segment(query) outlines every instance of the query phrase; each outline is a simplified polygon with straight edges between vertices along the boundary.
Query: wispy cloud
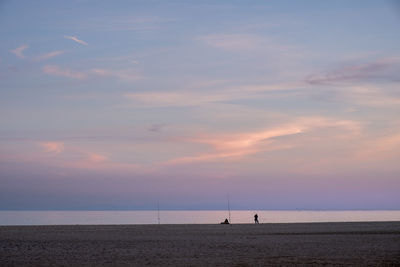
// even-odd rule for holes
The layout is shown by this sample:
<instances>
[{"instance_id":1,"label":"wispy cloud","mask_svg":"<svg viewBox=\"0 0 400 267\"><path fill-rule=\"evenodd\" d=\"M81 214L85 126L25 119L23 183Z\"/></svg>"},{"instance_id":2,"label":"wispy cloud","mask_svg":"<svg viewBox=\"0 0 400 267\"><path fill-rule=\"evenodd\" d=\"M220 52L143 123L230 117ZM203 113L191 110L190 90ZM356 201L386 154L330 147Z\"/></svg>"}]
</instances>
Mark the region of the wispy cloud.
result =
<instances>
[{"instance_id":1,"label":"wispy cloud","mask_svg":"<svg viewBox=\"0 0 400 267\"><path fill-rule=\"evenodd\" d=\"M58 76L61 76L74 79L83 79L87 77L87 76L88 75L83 72L75 71L68 69L67 68L63 69L55 65L47 65L42 68L42 71L46 74Z\"/></svg>"},{"instance_id":2,"label":"wispy cloud","mask_svg":"<svg viewBox=\"0 0 400 267\"><path fill-rule=\"evenodd\" d=\"M88 161L94 163L99 163L103 162L107 160L107 159L108 158L103 155L95 153L89 153L88 156Z\"/></svg>"},{"instance_id":3,"label":"wispy cloud","mask_svg":"<svg viewBox=\"0 0 400 267\"><path fill-rule=\"evenodd\" d=\"M145 32L158 30L165 27L168 23L172 23L176 21L176 19L153 16L131 16L133 15L126 16L119 14L120 15L110 16L93 17L84 21L75 21L77 27L81 29L92 31L102 31L100 32L109 31L128 31Z\"/></svg>"},{"instance_id":4,"label":"wispy cloud","mask_svg":"<svg viewBox=\"0 0 400 267\"><path fill-rule=\"evenodd\" d=\"M57 50L44 54L33 57L30 57L31 60L36 61L41 61L49 59L55 57L64 53L66 51L59 50ZM23 45L9 51L14 54L18 57L22 59L26 58L26 57L23 52L30 47L27 45Z\"/></svg>"},{"instance_id":5,"label":"wispy cloud","mask_svg":"<svg viewBox=\"0 0 400 267\"><path fill-rule=\"evenodd\" d=\"M400 61L396 58L383 58L385 59L380 59L373 62L361 64L345 66L329 72L322 74L315 74L310 76L306 78L306 82L313 85L324 84L332 84L337 83L357 81L364 80L372 78L376 78L383 74L382 72Z\"/></svg>"},{"instance_id":6,"label":"wispy cloud","mask_svg":"<svg viewBox=\"0 0 400 267\"><path fill-rule=\"evenodd\" d=\"M292 67L298 60L300 58L304 56L304 51L295 46L286 44L285 42L259 34L237 33L220 33L216 34L210 34L196 37L195 40L214 48L233 53L243 53L258 58L255 62L262 58L266 58L268 61L277 66L280 65L284 67L286 73L288 70L288 66Z\"/></svg>"},{"instance_id":7,"label":"wispy cloud","mask_svg":"<svg viewBox=\"0 0 400 267\"><path fill-rule=\"evenodd\" d=\"M265 131L241 134L229 135L225 135L217 137L207 137L191 139L187 140L188 142L201 143L209 145L213 147L214 152L199 155L179 158L170 161L170 163L185 163L201 161L209 161L230 158L239 158L247 155L254 154L263 150L268 150L268 148L262 146L271 144L271 138L302 133L302 130L294 127L289 126Z\"/></svg>"},{"instance_id":8,"label":"wispy cloud","mask_svg":"<svg viewBox=\"0 0 400 267\"><path fill-rule=\"evenodd\" d=\"M64 36L65 39L69 39L83 45L88 45L88 43L84 41L79 39L75 36L66 36L68 35Z\"/></svg>"},{"instance_id":9,"label":"wispy cloud","mask_svg":"<svg viewBox=\"0 0 400 267\"><path fill-rule=\"evenodd\" d=\"M211 46L222 49L227 50L233 51L240 50L249 50L253 49L261 44L262 40L260 37L252 35L246 34L212 34L198 37L198 39Z\"/></svg>"},{"instance_id":10,"label":"wispy cloud","mask_svg":"<svg viewBox=\"0 0 400 267\"><path fill-rule=\"evenodd\" d=\"M300 118L292 122L274 128L258 131L246 133L232 134L226 134L215 136L203 136L195 138L190 138L182 141L194 143L200 143L208 145L212 147L212 152L191 156L173 159L167 162L169 164L198 162L240 158L249 155L272 150L289 149L292 145L276 141L276 138L304 133L320 128L338 128L345 129L348 134L357 135L360 131L360 126L357 122L349 120L338 120L321 117L306 117Z\"/></svg>"},{"instance_id":11,"label":"wispy cloud","mask_svg":"<svg viewBox=\"0 0 400 267\"><path fill-rule=\"evenodd\" d=\"M181 106L185 107L190 106L198 106L206 103L210 103L220 101L226 99L224 96L217 93L212 94L208 94L195 92L143 92L141 93L130 93L123 95L127 98L134 101L136 105L137 104L145 106L151 106L155 107L159 106L164 107Z\"/></svg>"},{"instance_id":12,"label":"wispy cloud","mask_svg":"<svg viewBox=\"0 0 400 267\"><path fill-rule=\"evenodd\" d=\"M206 104L242 99L250 99L255 97L259 97L266 92L271 92L293 90L302 88L302 84L295 84L284 83L280 84L270 84L266 85L260 84L253 84L237 86L228 86L222 89L209 91L195 90L177 91L161 92L157 91L153 92L146 92L128 93L124 95L127 99L133 100L137 104L145 106L159 106L166 107L177 106L181 107L196 106L200 106ZM192 89L198 89L197 87Z\"/></svg>"},{"instance_id":13,"label":"wispy cloud","mask_svg":"<svg viewBox=\"0 0 400 267\"><path fill-rule=\"evenodd\" d=\"M143 77L143 76L133 69L112 70L108 69L97 68L90 70L90 73L98 76L105 77L115 77L119 79L119 80L131 82L137 81L144 78Z\"/></svg>"},{"instance_id":14,"label":"wispy cloud","mask_svg":"<svg viewBox=\"0 0 400 267\"><path fill-rule=\"evenodd\" d=\"M64 143L62 142L40 142L39 145L41 145L43 148L45 152L50 153L58 154L64 151Z\"/></svg>"},{"instance_id":15,"label":"wispy cloud","mask_svg":"<svg viewBox=\"0 0 400 267\"><path fill-rule=\"evenodd\" d=\"M14 54L18 57L22 59L25 58L25 55L23 54L24 50L25 50L30 46L26 45L22 45L12 50L9 51Z\"/></svg>"},{"instance_id":16,"label":"wispy cloud","mask_svg":"<svg viewBox=\"0 0 400 267\"><path fill-rule=\"evenodd\" d=\"M400 96L392 95L385 91L391 88L388 86L385 87L386 90L380 87L374 86L370 86L366 85L362 86L351 86L343 88L342 95L347 98L354 103L367 106L376 107L382 106L387 107L391 106L396 107L400 106ZM397 91L397 84L393 86L395 88L394 91Z\"/></svg>"},{"instance_id":17,"label":"wispy cloud","mask_svg":"<svg viewBox=\"0 0 400 267\"><path fill-rule=\"evenodd\" d=\"M88 70L77 71L66 68L62 68L56 65L47 65L42 68L42 71L46 74L65 77L73 79L83 79L89 77L113 77L119 80L129 82L134 82L144 78L143 76L134 69L122 69L114 70L97 68Z\"/></svg>"},{"instance_id":18,"label":"wispy cloud","mask_svg":"<svg viewBox=\"0 0 400 267\"><path fill-rule=\"evenodd\" d=\"M64 53L65 53L65 51L59 50L51 52L44 54L40 55L33 58L34 61L42 61L47 60L51 58L55 57Z\"/></svg>"},{"instance_id":19,"label":"wispy cloud","mask_svg":"<svg viewBox=\"0 0 400 267\"><path fill-rule=\"evenodd\" d=\"M53 164L57 166L65 167L71 169L79 168L92 169L96 169L109 168L114 167L120 165L119 163L113 162L109 160L109 158L101 153L94 152L89 149L83 148L79 146L70 145L66 151L65 147L64 142L58 141L48 141L46 142L38 142L38 143L46 153L53 155L63 153L63 155L59 157L44 158L38 157L32 160L37 162L41 162L46 161L46 164Z\"/></svg>"}]
</instances>

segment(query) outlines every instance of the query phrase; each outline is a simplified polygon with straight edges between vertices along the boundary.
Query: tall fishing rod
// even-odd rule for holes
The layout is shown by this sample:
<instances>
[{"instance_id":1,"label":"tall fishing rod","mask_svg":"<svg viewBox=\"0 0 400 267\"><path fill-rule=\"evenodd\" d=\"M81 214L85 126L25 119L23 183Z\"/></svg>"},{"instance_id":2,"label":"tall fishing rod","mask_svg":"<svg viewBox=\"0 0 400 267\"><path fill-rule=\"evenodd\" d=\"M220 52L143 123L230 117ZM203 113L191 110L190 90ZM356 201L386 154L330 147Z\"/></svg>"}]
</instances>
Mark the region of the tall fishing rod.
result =
<instances>
[{"instance_id":1,"label":"tall fishing rod","mask_svg":"<svg viewBox=\"0 0 400 267\"><path fill-rule=\"evenodd\" d=\"M160 211L159 204L159 200L157 200L157 214L158 224L160 224Z\"/></svg>"},{"instance_id":2,"label":"tall fishing rod","mask_svg":"<svg viewBox=\"0 0 400 267\"><path fill-rule=\"evenodd\" d=\"M230 203L229 194L228 192L227 197L228 211L229 224L230 223L232 223L231 220Z\"/></svg>"}]
</instances>

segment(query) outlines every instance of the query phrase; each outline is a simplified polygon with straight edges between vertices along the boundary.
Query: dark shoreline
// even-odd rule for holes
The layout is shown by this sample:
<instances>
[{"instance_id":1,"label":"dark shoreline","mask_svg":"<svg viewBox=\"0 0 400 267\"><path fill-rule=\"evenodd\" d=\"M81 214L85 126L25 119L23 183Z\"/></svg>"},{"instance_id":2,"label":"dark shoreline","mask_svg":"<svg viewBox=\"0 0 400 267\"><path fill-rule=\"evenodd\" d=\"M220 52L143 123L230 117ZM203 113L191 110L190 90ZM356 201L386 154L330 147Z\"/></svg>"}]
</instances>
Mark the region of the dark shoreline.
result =
<instances>
[{"instance_id":1,"label":"dark shoreline","mask_svg":"<svg viewBox=\"0 0 400 267\"><path fill-rule=\"evenodd\" d=\"M291 265L364 265L383 266L400 265L400 222L337 222L333 223L276 223L255 225L251 224L234 224L230 225L208 224L98 225L68 225L0 226L0 266L6 266L78 266L112 266L119 265L142 266L146 265L157 266L236 266Z\"/></svg>"}]
</instances>

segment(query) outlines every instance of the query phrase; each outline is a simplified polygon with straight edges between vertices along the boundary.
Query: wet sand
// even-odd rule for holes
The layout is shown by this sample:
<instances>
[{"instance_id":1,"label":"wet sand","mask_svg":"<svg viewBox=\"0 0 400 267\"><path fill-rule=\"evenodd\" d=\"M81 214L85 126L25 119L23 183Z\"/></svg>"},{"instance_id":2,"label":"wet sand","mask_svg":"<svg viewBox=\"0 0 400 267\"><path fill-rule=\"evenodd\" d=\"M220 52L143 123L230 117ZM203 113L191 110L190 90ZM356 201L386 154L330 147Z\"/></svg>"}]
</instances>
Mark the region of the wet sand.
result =
<instances>
[{"instance_id":1,"label":"wet sand","mask_svg":"<svg viewBox=\"0 0 400 267\"><path fill-rule=\"evenodd\" d=\"M286 224L268 224L252 225L248 224L228 225L84 225L62 226L0 226L0 266L141 266L246 266L301 265L334 265L383 266L400 265L400 222L356 222L354 223L308 223Z\"/></svg>"}]
</instances>

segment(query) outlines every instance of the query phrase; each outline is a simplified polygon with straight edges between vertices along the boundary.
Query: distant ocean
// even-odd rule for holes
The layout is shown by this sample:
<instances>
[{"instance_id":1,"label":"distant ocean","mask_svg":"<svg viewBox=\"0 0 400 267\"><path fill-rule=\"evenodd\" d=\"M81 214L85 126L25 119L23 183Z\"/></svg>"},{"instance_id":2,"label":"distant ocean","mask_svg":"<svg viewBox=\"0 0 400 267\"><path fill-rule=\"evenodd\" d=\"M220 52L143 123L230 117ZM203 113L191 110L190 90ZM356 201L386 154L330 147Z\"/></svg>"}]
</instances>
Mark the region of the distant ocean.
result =
<instances>
[{"instance_id":1,"label":"distant ocean","mask_svg":"<svg viewBox=\"0 0 400 267\"><path fill-rule=\"evenodd\" d=\"M81 225L115 224L216 224L230 217L228 211L218 210L204 210L198 211L180 210L182 211L161 210L158 214L157 210L151 210L149 211L0 211L0 225ZM297 211L269 211L231 210L230 215L231 223L253 223L254 214L257 213L260 223L289 223L312 222L343 222L376 221L400 221L400 211Z\"/></svg>"}]
</instances>

